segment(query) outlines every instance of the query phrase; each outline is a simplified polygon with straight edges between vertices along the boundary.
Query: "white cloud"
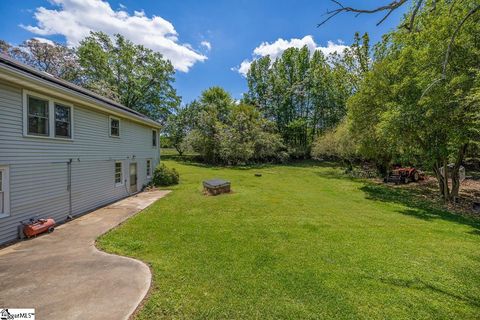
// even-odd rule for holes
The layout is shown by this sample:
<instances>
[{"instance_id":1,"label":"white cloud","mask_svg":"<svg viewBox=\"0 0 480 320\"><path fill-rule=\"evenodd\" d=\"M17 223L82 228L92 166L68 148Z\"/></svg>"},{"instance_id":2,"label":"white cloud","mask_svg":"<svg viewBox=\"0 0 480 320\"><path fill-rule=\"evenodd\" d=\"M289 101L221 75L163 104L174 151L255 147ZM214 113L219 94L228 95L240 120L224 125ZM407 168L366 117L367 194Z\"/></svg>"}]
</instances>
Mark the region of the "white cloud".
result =
<instances>
[{"instance_id":1,"label":"white cloud","mask_svg":"<svg viewBox=\"0 0 480 320\"><path fill-rule=\"evenodd\" d=\"M230 68L232 69L230 70L235 71L246 77L247 74L250 68L252 61L250 61L246 59L240 65L240 66Z\"/></svg>"},{"instance_id":2,"label":"white cloud","mask_svg":"<svg viewBox=\"0 0 480 320\"><path fill-rule=\"evenodd\" d=\"M326 47L318 46L311 35L307 35L301 39L293 38L289 40L285 40L281 38L272 43L266 42L261 43L258 47L254 49L252 56L253 56L253 60L244 60L238 67L232 68L233 71L237 71L245 77L249 69L252 61L262 57L269 56L273 61L280 57L285 50L289 48L301 48L306 46L312 54L315 50L321 50L325 56L335 53L336 52L340 54L349 46L344 45L343 41L338 39L336 43L333 41L328 41Z\"/></svg>"},{"instance_id":3,"label":"white cloud","mask_svg":"<svg viewBox=\"0 0 480 320\"><path fill-rule=\"evenodd\" d=\"M342 40L338 40L337 43L336 43L332 41L328 41L326 47L322 47L316 48L322 51L325 56L327 56L336 52L336 53L341 54L343 53L345 49L349 48L348 46L344 45Z\"/></svg>"},{"instance_id":4,"label":"white cloud","mask_svg":"<svg viewBox=\"0 0 480 320\"><path fill-rule=\"evenodd\" d=\"M208 41L203 41L202 40L201 45L204 47L209 51L211 50L212 46L210 42Z\"/></svg>"},{"instance_id":5,"label":"white cloud","mask_svg":"<svg viewBox=\"0 0 480 320\"><path fill-rule=\"evenodd\" d=\"M143 10L135 11L132 16L121 6L119 10L113 10L108 2L100 0L49 0L59 8L49 9L42 7L36 9L34 16L37 21L37 25L21 26L31 32L41 36L58 35L65 36L68 46L75 46L92 31L102 31L110 35L119 33L135 43L143 45L162 54L171 61L176 70L187 72L197 62L205 61L207 57L197 52L187 45L178 42L178 35L172 23L158 16L153 16L149 18Z\"/></svg>"},{"instance_id":6,"label":"white cloud","mask_svg":"<svg viewBox=\"0 0 480 320\"><path fill-rule=\"evenodd\" d=\"M45 38L39 37L35 37L32 39L34 39L40 42L40 43L44 43L50 45L55 46L55 43L51 40Z\"/></svg>"}]
</instances>

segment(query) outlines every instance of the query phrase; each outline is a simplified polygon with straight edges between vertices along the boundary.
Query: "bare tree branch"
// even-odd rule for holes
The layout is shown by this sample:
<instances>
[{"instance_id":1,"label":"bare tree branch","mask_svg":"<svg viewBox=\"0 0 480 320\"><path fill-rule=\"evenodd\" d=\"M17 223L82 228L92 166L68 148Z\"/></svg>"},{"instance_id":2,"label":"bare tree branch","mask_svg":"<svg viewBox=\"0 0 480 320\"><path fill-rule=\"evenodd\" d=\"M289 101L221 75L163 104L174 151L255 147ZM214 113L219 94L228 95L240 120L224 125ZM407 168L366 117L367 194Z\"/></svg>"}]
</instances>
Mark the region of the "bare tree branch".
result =
<instances>
[{"instance_id":1,"label":"bare tree branch","mask_svg":"<svg viewBox=\"0 0 480 320\"><path fill-rule=\"evenodd\" d=\"M418 0L418 1L411 15L409 24L408 29L410 32L413 31L414 21L419 10L423 2L423 0Z\"/></svg>"},{"instance_id":2,"label":"bare tree branch","mask_svg":"<svg viewBox=\"0 0 480 320\"><path fill-rule=\"evenodd\" d=\"M357 16L363 13L370 13L368 14L384 11L388 11L386 15L377 23L377 26L381 24L392 12L400 7L404 4L410 0L395 0L390 3L389 4L372 9L361 9L350 7L346 7L342 5L339 1L335 0L330 0L340 7L334 10L328 11L326 12L327 18L318 24L317 27L320 27L332 18L339 14L343 12L352 12L357 13L356 16Z\"/></svg>"},{"instance_id":3,"label":"bare tree branch","mask_svg":"<svg viewBox=\"0 0 480 320\"><path fill-rule=\"evenodd\" d=\"M378 26L379 25L388 18L388 16L396 9L390 9L386 15L376 24Z\"/></svg>"}]
</instances>

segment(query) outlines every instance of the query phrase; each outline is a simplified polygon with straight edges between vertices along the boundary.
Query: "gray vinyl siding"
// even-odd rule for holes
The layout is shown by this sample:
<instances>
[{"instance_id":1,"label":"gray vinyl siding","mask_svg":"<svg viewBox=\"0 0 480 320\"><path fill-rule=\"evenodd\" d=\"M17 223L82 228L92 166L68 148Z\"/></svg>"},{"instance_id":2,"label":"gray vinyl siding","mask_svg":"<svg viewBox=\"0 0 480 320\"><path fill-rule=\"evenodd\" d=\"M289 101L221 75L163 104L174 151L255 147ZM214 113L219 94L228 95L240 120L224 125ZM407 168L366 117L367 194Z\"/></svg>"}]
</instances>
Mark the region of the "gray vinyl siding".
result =
<instances>
[{"instance_id":1,"label":"gray vinyl siding","mask_svg":"<svg viewBox=\"0 0 480 320\"><path fill-rule=\"evenodd\" d=\"M73 215L79 215L127 196L129 189L129 166L131 162L137 162L138 190L148 183L146 172L146 159L152 159L152 170L159 162L159 149L152 147L152 128L121 117L121 133L119 138L109 137L109 115L80 105L74 105L73 119L74 135L72 141L23 137L23 114L22 89L0 82L0 166L8 164L10 176L10 216L0 218L0 244L16 239L19 222L35 216L52 217L60 222L64 221L69 213L68 164L71 158L72 208ZM115 186L114 177L115 161L122 161L123 180L127 179L127 183L121 186Z\"/></svg>"}]
</instances>

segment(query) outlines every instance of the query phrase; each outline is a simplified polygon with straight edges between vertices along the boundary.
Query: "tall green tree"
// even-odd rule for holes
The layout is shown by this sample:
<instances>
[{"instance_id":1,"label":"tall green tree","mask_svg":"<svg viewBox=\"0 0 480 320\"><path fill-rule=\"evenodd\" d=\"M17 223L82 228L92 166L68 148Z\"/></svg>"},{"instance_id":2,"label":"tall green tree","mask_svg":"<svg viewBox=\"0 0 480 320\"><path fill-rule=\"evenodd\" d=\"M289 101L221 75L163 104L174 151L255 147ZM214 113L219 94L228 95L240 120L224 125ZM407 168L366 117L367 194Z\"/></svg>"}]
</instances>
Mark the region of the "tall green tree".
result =
<instances>
[{"instance_id":1,"label":"tall green tree","mask_svg":"<svg viewBox=\"0 0 480 320\"><path fill-rule=\"evenodd\" d=\"M196 125L199 112L200 105L197 101L193 101L182 108L180 108L173 113L168 117L165 125L163 129L163 133L167 136L172 146L176 149L178 153L182 156L185 151L188 147L185 140L190 131L194 129Z\"/></svg>"},{"instance_id":2,"label":"tall green tree","mask_svg":"<svg viewBox=\"0 0 480 320\"><path fill-rule=\"evenodd\" d=\"M282 161L286 159L285 148L281 136L277 134L273 123L264 117L257 107L234 101L228 92L220 87L212 87L202 92L199 99L182 110L184 116L190 120L186 121L189 131L183 143L200 154L206 163L237 165L251 162Z\"/></svg>"},{"instance_id":3,"label":"tall green tree","mask_svg":"<svg viewBox=\"0 0 480 320\"><path fill-rule=\"evenodd\" d=\"M219 134L222 129L222 123L225 123L233 106L234 102L230 94L220 87L212 87L203 91L198 101L199 105L198 111L195 115L195 124L194 128L190 133L188 137L188 144L197 152L201 154L207 163L218 163L220 159L220 139Z\"/></svg>"},{"instance_id":4,"label":"tall green tree","mask_svg":"<svg viewBox=\"0 0 480 320\"><path fill-rule=\"evenodd\" d=\"M220 151L219 156L223 163L232 165L243 164L250 162L263 162L273 160L283 160L287 157L285 152L283 151L284 147L281 137L272 130L270 121L266 120L256 108L252 106L243 104L233 106L226 122L221 125L221 129L218 134L220 145Z\"/></svg>"},{"instance_id":5,"label":"tall green tree","mask_svg":"<svg viewBox=\"0 0 480 320\"><path fill-rule=\"evenodd\" d=\"M173 86L174 78L174 69L171 63L160 54L140 45L135 44L118 34L112 38L101 32L92 32L89 36L82 40L77 50L82 72L83 86L115 100L130 108L140 112L156 120L164 122L168 116L176 109L180 101Z\"/></svg>"},{"instance_id":6,"label":"tall green tree","mask_svg":"<svg viewBox=\"0 0 480 320\"><path fill-rule=\"evenodd\" d=\"M325 57L321 51L309 52L307 47L299 48L290 48L284 51L282 55L273 61L267 56L252 62L247 77L248 91L244 97L244 101L257 107L264 115L268 119L273 121L289 149L289 153L294 157L304 157L309 155L312 142L316 136L338 124L344 117L346 113L346 100L357 90L361 80L370 67L370 51L368 35L360 36L356 34L351 47L340 54Z\"/></svg>"}]
</instances>

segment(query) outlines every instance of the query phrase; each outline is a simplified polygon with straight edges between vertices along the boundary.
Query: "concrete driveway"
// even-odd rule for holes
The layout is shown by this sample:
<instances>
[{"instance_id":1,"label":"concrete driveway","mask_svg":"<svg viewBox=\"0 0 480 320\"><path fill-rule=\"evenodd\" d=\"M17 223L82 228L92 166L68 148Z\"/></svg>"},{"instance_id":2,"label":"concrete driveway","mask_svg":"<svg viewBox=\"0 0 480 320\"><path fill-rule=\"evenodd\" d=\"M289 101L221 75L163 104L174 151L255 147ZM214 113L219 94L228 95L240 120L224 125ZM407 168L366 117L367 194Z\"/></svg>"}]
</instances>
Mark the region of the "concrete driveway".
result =
<instances>
[{"instance_id":1,"label":"concrete driveway","mask_svg":"<svg viewBox=\"0 0 480 320\"><path fill-rule=\"evenodd\" d=\"M141 302L150 288L151 276L149 268L142 262L129 258L108 254L97 250L94 245L96 238L167 194L169 191L152 191L140 193L93 212L75 220L60 226L51 234L18 243L0 250L0 308L36 308L36 319L127 319Z\"/></svg>"}]
</instances>

